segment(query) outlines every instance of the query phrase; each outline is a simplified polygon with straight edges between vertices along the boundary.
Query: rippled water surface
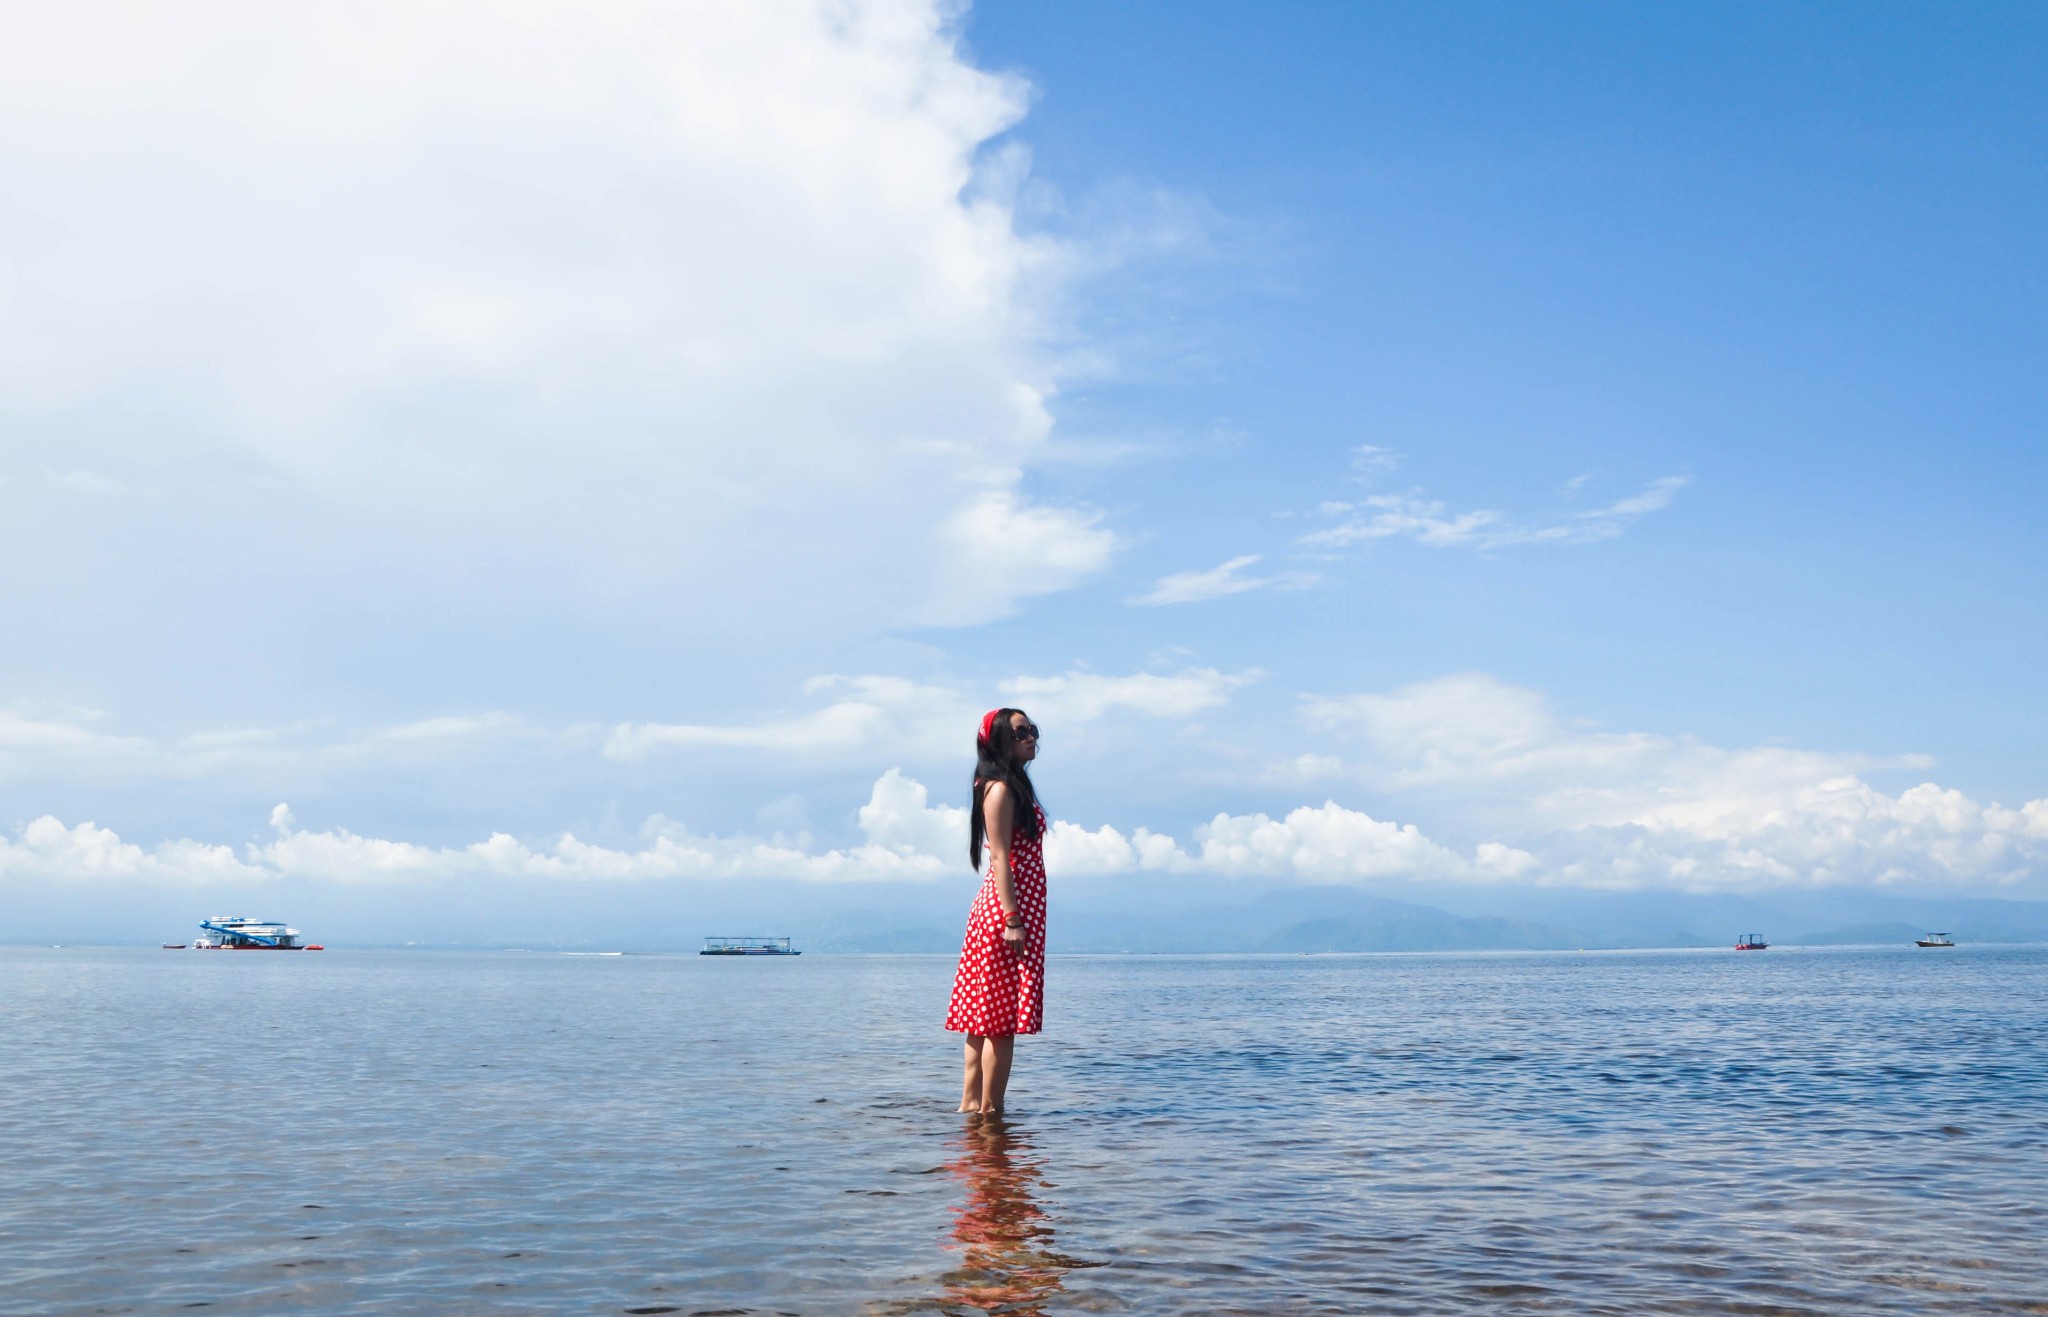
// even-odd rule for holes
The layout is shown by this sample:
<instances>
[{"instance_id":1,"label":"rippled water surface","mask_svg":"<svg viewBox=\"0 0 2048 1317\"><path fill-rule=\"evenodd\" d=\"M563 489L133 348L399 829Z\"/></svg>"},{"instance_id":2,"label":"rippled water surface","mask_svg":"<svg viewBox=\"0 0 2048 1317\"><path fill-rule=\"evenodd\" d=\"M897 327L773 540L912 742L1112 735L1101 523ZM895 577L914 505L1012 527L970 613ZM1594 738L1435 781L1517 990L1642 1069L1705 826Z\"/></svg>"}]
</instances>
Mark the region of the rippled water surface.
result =
<instances>
[{"instance_id":1,"label":"rippled water surface","mask_svg":"<svg viewBox=\"0 0 2048 1317\"><path fill-rule=\"evenodd\" d=\"M1020 1042L1010 1118L998 1125L957 1116L958 1042L939 1031L952 964L926 957L759 960L417 952L260 955L48 949L0 951L0 1312L1051 1313L2048 1313L2048 949L1900 950L1246 958L1054 957L1048 975L1048 1034Z\"/></svg>"}]
</instances>

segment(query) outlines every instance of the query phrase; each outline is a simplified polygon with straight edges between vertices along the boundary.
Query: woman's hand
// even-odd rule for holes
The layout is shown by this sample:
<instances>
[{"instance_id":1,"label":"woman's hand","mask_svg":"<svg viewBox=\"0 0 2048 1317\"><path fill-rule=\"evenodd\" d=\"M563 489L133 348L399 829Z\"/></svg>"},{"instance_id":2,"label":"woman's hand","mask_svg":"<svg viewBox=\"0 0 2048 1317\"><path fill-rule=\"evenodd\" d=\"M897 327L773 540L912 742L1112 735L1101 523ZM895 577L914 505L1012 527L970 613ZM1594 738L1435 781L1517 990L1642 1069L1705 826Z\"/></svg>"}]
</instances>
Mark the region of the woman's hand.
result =
<instances>
[{"instance_id":1,"label":"woman's hand","mask_svg":"<svg viewBox=\"0 0 2048 1317\"><path fill-rule=\"evenodd\" d=\"M1025 933L1023 926L1006 926L1003 931L1003 937L1005 941L1014 943L1023 941Z\"/></svg>"}]
</instances>

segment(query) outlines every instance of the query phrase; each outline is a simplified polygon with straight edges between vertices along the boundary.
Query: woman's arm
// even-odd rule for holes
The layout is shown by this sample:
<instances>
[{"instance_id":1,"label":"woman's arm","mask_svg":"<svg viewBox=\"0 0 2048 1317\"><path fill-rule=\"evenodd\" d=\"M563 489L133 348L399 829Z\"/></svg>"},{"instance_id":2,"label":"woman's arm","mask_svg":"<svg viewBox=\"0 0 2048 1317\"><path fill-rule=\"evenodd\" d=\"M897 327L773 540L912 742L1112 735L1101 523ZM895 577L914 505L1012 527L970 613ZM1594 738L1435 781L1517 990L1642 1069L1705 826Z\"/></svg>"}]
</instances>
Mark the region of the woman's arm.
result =
<instances>
[{"instance_id":1,"label":"woman's arm","mask_svg":"<svg viewBox=\"0 0 2048 1317\"><path fill-rule=\"evenodd\" d=\"M991 854L992 867L1005 926L1004 939L1017 942L1023 938L1022 922L1011 924L1012 917L1021 918L1011 869L1010 844L1014 822L1014 801L1006 783L994 782L986 787L982 805Z\"/></svg>"}]
</instances>

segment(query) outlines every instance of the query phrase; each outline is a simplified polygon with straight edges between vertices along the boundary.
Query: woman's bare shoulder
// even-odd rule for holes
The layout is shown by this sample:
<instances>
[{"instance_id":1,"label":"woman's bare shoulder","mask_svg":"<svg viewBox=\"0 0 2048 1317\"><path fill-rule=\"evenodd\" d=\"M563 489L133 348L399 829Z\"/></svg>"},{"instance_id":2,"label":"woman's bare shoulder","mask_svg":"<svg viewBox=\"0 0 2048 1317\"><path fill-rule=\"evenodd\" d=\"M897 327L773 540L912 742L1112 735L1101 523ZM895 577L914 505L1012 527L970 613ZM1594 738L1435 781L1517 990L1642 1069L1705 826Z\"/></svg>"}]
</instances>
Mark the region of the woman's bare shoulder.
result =
<instances>
[{"instance_id":1,"label":"woman's bare shoulder","mask_svg":"<svg viewBox=\"0 0 2048 1317\"><path fill-rule=\"evenodd\" d=\"M982 798L985 804L1004 802L1010 798L1010 788L1008 783L998 780L993 780L983 783L983 794Z\"/></svg>"}]
</instances>

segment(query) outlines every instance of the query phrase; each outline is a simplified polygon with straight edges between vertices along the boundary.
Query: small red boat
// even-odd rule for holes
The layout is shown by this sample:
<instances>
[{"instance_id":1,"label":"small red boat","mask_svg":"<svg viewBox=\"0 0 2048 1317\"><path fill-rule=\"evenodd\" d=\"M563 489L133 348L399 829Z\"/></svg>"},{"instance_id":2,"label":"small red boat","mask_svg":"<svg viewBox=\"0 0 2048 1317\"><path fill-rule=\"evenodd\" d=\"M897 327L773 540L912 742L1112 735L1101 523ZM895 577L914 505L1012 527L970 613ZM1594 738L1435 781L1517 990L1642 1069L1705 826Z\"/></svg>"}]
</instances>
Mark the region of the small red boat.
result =
<instances>
[{"instance_id":1,"label":"small red boat","mask_svg":"<svg viewBox=\"0 0 2048 1317\"><path fill-rule=\"evenodd\" d=\"M1740 935L1735 945L1735 949L1739 951L1767 950L1768 944L1761 933L1746 933Z\"/></svg>"}]
</instances>

